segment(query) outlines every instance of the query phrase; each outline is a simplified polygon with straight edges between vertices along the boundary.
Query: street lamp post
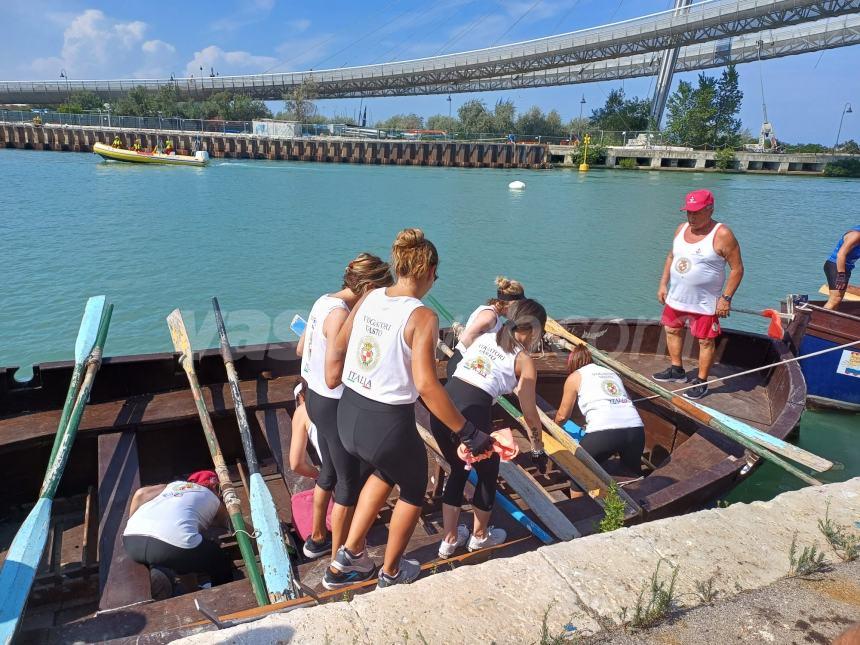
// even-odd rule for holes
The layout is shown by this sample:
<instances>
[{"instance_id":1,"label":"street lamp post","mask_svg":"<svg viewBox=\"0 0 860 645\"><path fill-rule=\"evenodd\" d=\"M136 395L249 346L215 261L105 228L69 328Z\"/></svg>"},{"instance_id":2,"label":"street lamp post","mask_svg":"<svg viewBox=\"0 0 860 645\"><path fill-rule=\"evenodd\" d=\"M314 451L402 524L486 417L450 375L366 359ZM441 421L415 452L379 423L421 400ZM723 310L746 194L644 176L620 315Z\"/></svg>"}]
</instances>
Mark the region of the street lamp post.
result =
<instances>
[{"instance_id":1,"label":"street lamp post","mask_svg":"<svg viewBox=\"0 0 860 645\"><path fill-rule=\"evenodd\" d=\"M448 127L450 128L450 123L452 115L452 99L450 93L446 99L448 103L449 121ZM453 133L449 133L449 139L453 139Z\"/></svg>"},{"instance_id":2,"label":"street lamp post","mask_svg":"<svg viewBox=\"0 0 860 645\"><path fill-rule=\"evenodd\" d=\"M841 116L835 144L834 147L834 153L838 147L839 139L841 135L841 131L845 114L849 114L853 113L853 111L850 103L846 103L843 109Z\"/></svg>"},{"instance_id":3,"label":"street lamp post","mask_svg":"<svg viewBox=\"0 0 860 645\"><path fill-rule=\"evenodd\" d=\"M583 111L584 105L586 104L586 100L583 93L583 95L580 102L580 109L579 118L581 122Z\"/></svg>"},{"instance_id":4,"label":"street lamp post","mask_svg":"<svg viewBox=\"0 0 860 645\"><path fill-rule=\"evenodd\" d=\"M60 76L60 78L65 79L66 84L67 88L67 92L70 92L70 81L67 73L65 69L61 69Z\"/></svg>"}]
</instances>

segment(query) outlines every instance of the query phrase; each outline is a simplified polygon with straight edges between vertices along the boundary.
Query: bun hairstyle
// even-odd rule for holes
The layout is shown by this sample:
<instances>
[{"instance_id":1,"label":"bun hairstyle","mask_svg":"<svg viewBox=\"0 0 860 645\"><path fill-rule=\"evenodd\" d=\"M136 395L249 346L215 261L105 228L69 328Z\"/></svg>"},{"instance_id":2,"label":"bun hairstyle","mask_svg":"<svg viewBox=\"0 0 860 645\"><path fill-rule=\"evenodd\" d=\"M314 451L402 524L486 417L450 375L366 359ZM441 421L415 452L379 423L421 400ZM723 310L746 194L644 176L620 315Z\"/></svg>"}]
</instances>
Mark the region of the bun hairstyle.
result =
<instances>
[{"instance_id":1,"label":"bun hairstyle","mask_svg":"<svg viewBox=\"0 0 860 645\"><path fill-rule=\"evenodd\" d=\"M495 281L497 289L497 293L495 298L490 298L487 302L487 304L498 308L507 305L511 302L525 299L524 289L523 285L519 282L515 280L511 280L503 276L498 276Z\"/></svg>"},{"instance_id":2,"label":"bun hairstyle","mask_svg":"<svg viewBox=\"0 0 860 645\"><path fill-rule=\"evenodd\" d=\"M349 263L344 273L343 280L343 287L348 288L359 296L372 289L390 286L394 283L389 264L377 256L367 253L362 253Z\"/></svg>"},{"instance_id":3,"label":"bun hairstyle","mask_svg":"<svg viewBox=\"0 0 860 645\"><path fill-rule=\"evenodd\" d=\"M533 344L541 338L547 319L546 309L537 301L530 299L522 299L511 303L507 313L507 319L496 335L496 342L505 353L512 353L518 346L524 349L531 349L522 346L513 334L517 331L531 331Z\"/></svg>"},{"instance_id":4,"label":"bun hairstyle","mask_svg":"<svg viewBox=\"0 0 860 645\"><path fill-rule=\"evenodd\" d=\"M392 246L392 266L396 277L404 277L419 278L428 274L432 267L438 266L439 261L437 249L433 243L426 239L422 230L418 228L407 228L399 232Z\"/></svg>"},{"instance_id":5,"label":"bun hairstyle","mask_svg":"<svg viewBox=\"0 0 860 645\"><path fill-rule=\"evenodd\" d=\"M584 345L579 345L574 347L568 357L567 366L568 373L570 374L593 362L593 359L590 350Z\"/></svg>"}]
</instances>

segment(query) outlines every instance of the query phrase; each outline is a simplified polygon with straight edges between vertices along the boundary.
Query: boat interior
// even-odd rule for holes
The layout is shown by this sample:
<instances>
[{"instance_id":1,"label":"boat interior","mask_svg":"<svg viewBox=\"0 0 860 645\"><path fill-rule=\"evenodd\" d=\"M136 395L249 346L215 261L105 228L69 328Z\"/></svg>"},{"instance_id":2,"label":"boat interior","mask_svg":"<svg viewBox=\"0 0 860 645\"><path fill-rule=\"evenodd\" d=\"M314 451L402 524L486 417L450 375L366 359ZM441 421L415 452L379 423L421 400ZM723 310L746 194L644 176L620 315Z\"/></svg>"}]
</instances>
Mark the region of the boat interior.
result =
<instances>
[{"instance_id":1,"label":"boat interior","mask_svg":"<svg viewBox=\"0 0 860 645\"><path fill-rule=\"evenodd\" d=\"M184 478L194 470L211 468L211 459L184 374L174 353L106 358L100 371L54 505L50 538L30 597L19 638L24 644L116 639L120 642L166 642L186 629L207 624L195 601L219 616L247 617L273 608L257 608L234 537L226 530L218 539L236 565L236 581L207 589L205 577L181 576L178 596L154 602L148 570L125 555L121 538L133 492L142 486ZM691 511L713 502L745 475L755 460L737 444L711 429L677 414L638 385L626 383L646 426L646 447L640 472L626 472L614 458L602 465L642 510L626 516L633 523ZM327 560L306 561L292 521L292 497L313 487L313 482L290 471L288 457L299 365L294 343L236 348L234 355L262 474L274 498L281 523L297 550L294 562L303 598L278 606L343 598L346 594L323 591L320 582ZM66 362L35 365L33 378L25 384L14 380L15 368L0 368L0 468L5 473L0 508L0 560L38 495L72 367ZM714 388L706 404L784 439L796 426L803 408L802 380L794 364L736 379ZM549 500L582 536L594 532L603 516L600 500L577 484L556 463L542 475L528 459L528 443L516 421L496 405L495 425L512 429L522 451L512 468L542 492L533 497L501 477L498 489L538 524L545 526L535 509ZM422 515L405 555L423 562L424 576L465 564L522 553L542 544L521 524L497 507L491 521L508 532L508 542L491 551L457 555L449 561L437 561L438 543L442 539L441 496L447 465L428 447L428 488ZM208 408L249 526L247 474L231 396L218 350L195 353L195 363ZM665 366L665 345L659 325L645 321L566 321L568 329L646 375ZM716 375L725 375L780 360L788 349L764 336L729 331L718 341ZM538 354L540 407L552 417L566 377L566 352L546 343ZM371 554L380 562L395 495L381 513L368 539ZM695 369L696 345L685 345L686 369ZM429 413L417 404L418 425L426 427ZM469 525L471 508L467 505L460 521ZM444 379L444 356L440 353L439 376ZM443 329L442 339L451 343L451 333Z\"/></svg>"}]
</instances>

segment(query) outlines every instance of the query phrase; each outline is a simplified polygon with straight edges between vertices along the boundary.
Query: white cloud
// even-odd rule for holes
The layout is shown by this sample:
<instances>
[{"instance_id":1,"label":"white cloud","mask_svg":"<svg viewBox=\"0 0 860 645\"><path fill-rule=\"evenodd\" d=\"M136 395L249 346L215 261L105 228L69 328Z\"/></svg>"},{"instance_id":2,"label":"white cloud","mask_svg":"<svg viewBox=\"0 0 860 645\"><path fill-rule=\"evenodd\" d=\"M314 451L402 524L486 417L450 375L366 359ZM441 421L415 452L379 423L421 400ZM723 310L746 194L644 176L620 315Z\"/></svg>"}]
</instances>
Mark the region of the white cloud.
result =
<instances>
[{"instance_id":1,"label":"white cloud","mask_svg":"<svg viewBox=\"0 0 860 645\"><path fill-rule=\"evenodd\" d=\"M155 55L169 53L173 53L177 50L173 45L157 39L144 42L141 47L142 51L146 53Z\"/></svg>"},{"instance_id":2,"label":"white cloud","mask_svg":"<svg viewBox=\"0 0 860 645\"><path fill-rule=\"evenodd\" d=\"M288 21L287 25L295 31L298 32L303 32L307 30L311 25L311 20L307 19L297 19L297 20Z\"/></svg>"},{"instance_id":3,"label":"white cloud","mask_svg":"<svg viewBox=\"0 0 860 645\"><path fill-rule=\"evenodd\" d=\"M59 55L36 58L30 66L34 73L43 77L54 78L64 69L70 79L102 78L117 75L117 70L134 69L142 63L147 71L145 75L166 69L170 58L175 52L175 46L157 39L145 40L148 24L140 20L122 21L110 17L100 10L88 9L77 15L57 14L50 19L56 22L64 20L63 43ZM141 62L141 51L145 59ZM127 75L126 71L118 75ZM140 72L133 72L138 77Z\"/></svg>"},{"instance_id":4,"label":"white cloud","mask_svg":"<svg viewBox=\"0 0 860 645\"><path fill-rule=\"evenodd\" d=\"M211 68L222 75L253 72L261 72L276 63L277 59L267 56L254 55L244 51L226 51L215 45L211 45L201 50L195 52L192 60L187 63L185 70L187 76L199 76L201 66L204 75L208 75Z\"/></svg>"}]
</instances>

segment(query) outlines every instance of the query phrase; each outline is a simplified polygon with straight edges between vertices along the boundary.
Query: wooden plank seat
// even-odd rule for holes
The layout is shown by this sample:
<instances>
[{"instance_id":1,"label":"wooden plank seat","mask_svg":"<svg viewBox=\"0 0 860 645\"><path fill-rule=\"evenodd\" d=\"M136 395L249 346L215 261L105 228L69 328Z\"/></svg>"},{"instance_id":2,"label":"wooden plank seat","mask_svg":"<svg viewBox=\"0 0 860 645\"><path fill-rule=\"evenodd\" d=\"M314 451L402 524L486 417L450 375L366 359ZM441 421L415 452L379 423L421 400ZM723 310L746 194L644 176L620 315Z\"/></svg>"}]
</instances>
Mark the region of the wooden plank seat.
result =
<instances>
[{"instance_id":1,"label":"wooden plank seat","mask_svg":"<svg viewBox=\"0 0 860 645\"><path fill-rule=\"evenodd\" d=\"M140 473L136 439L134 431L128 430L121 433L102 434L98 440L99 553L99 586L100 590L99 611L113 610L152 600L148 568L133 561L123 548L122 537L134 493L140 486Z\"/></svg>"},{"instance_id":2,"label":"wooden plank seat","mask_svg":"<svg viewBox=\"0 0 860 645\"><path fill-rule=\"evenodd\" d=\"M79 434L114 432L142 426L197 419L197 412L193 399L185 389L160 394L136 396L87 406L79 427ZM0 419L0 451L20 449L20 444L26 442L46 442L54 436L62 410L52 410L43 412ZM287 376L268 380L242 381L240 387L245 405L250 410L281 405L294 400L293 389L300 379L296 376ZM229 383L203 387L204 397L210 414L221 416L234 413L233 401L229 393Z\"/></svg>"}]
</instances>

